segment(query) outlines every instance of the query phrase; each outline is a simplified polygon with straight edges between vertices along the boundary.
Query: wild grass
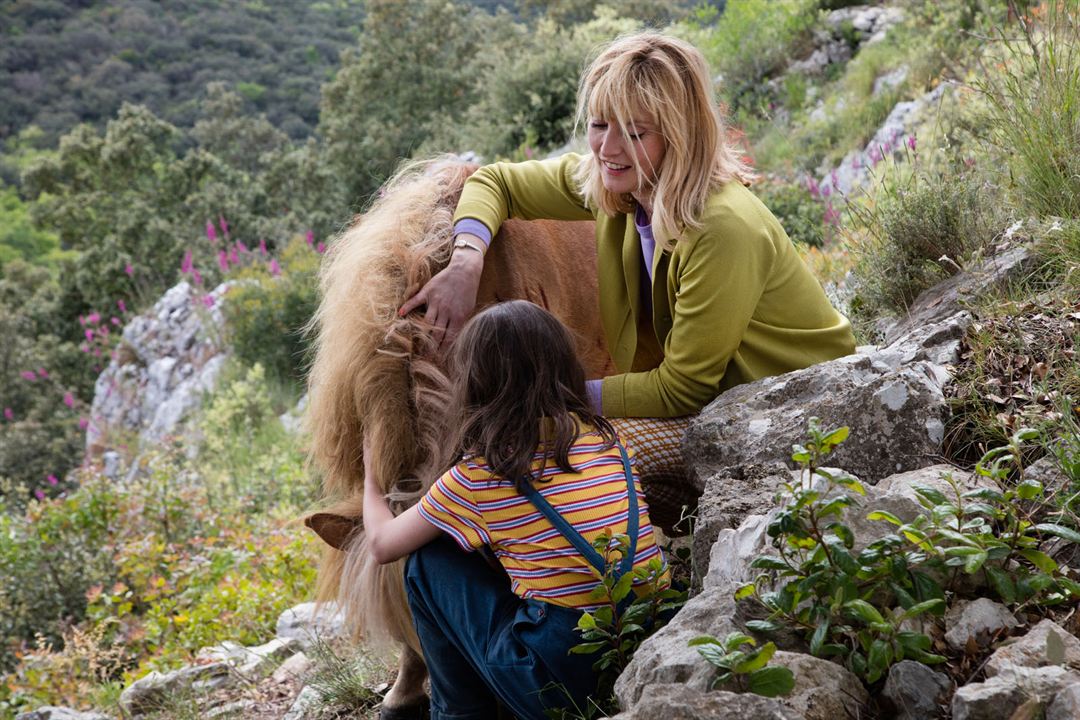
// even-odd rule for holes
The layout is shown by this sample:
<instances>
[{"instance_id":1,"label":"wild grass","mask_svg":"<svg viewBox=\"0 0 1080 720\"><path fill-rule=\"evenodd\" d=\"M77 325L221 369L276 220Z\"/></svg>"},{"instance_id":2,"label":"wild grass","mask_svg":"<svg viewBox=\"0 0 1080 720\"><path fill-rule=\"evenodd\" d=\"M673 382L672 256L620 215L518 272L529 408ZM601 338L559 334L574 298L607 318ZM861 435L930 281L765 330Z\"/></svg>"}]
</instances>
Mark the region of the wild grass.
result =
<instances>
[{"instance_id":1,"label":"wild grass","mask_svg":"<svg viewBox=\"0 0 1080 720\"><path fill-rule=\"evenodd\" d=\"M312 647L312 655L315 662L315 671L308 684L317 691L326 707L344 708L355 713L369 711L381 702L381 697L374 689L380 684L392 678L392 673L386 665L365 652L354 647L338 648L331 643L320 640Z\"/></svg>"}]
</instances>

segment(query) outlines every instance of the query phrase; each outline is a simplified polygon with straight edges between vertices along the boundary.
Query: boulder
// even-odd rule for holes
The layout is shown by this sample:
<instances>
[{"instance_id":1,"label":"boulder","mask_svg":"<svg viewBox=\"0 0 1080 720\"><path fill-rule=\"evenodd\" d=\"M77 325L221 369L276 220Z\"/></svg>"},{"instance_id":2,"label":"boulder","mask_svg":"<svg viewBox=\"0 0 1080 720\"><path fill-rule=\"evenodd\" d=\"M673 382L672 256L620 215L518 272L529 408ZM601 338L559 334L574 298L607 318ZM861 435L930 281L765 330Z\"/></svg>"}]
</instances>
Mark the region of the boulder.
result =
<instances>
[{"instance_id":1,"label":"boulder","mask_svg":"<svg viewBox=\"0 0 1080 720\"><path fill-rule=\"evenodd\" d=\"M313 664L312 660L303 652L298 652L287 659L278 666L274 671L271 677L272 681L276 683L282 683L305 676L310 670Z\"/></svg>"},{"instance_id":2,"label":"boulder","mask_svg":"<svg viewBox=\"0 0 1080 720\"><path fill-rule=\"evenodd\" d=\"M960 601L951 607L945 614L945 623L946 627L945 640L954 652L964 652L970 640L974 640L980 647L987 647L992 640L1000 634L1019 625L1012 613L1003 605L986 598L979 598L972 601Z\"/></svg>"},{"instance_id":3,"label":"boulder","mask_svg":"<svg viewBox=\"0 0 1080 720\"><path fill-rule=\"evenodd\" d=\"M1049 706L1059 691L1080 684L1080 674L1060 666L1029 668L1010 666L1008 671L980 683L971 683L959 688L953 696L952 707L952 720L999 720L1010 717L1022 705L1031 699Z\"/></svg>"},{"instance_id":4,"label":"boulder","mask_svg":"<svg viewBox=\"0 0 1080 720\"><path fill-rule=\"evenodd\" d=\"M1075 720L1080 717L1080 683L1073 683L1060 690L1046 708L1045 720Z\"/></svg>"},{"instance_id":5,"label":"boulder","mask_svg":"<svg viewBox=\"0 0 1080 720\"><path fill-rule=\"evenodd\" d=\"M1027 667L1031 668L1054 665L1064 665L1080 670L1080 640L1052 620L1044 619L1032 628L1024 635L1000 646L987 661L985 668L987 676L992 677L1008 671L1010 667ZM1050 638L1051 633L1056 636L1056 640Z\"/></svg>"},{"instance_id":6,"label":"boulder","mask_svg":"<svg viewBox=\"0 0 1080 720\"><path fill-rule=\"evenodd\" d=\"M282 718L282 720L312 720L318 716L320 707L322 703L322 697L318 690L310 686L305 686L300 692L287 712Z\"/></svg>"},{"instance_id":7,"label":"boulder","mask_svg":"<svg viewBox=\"0 0 1080 720\"><path fill-rule=\"evenodd\" d=\"M890 704L896 720L931 720L942 717L952 694L953 682L947 675L933 670L924 664L910 660L904 660L891 667L882 693L885 700Z\"/></svg>"},{"instance_id":8,"label":"boulder","mask_svg":"<svg viewBox=\"0 0 1080 720\"><path fill-rule=\"evenodd\" d=\"M97 456L110 448L114 433L136 434L144 441L154 442L177 432L182 421L201 404L203 395L214 388L230 350L221 340L224 323L222 303L230 286L227 282L205 295L184 281L172 288L145 314L136 317L124 327L120 346L96 381L86 440L87 450Z\"/></svg>"},{"instance_id":9,"label":"boulder","mask_svg":"<svg viewBox=\"0 0 1080 720\"><path fill-rule=\"evenodd\" d=\"M122 693L118 702L125 716L134 717L159 710L168 703L170 699L184 693L205 693L233 682L235 678L232 674L230 665L224 661L209 664L189 666L167 673L152 671L129 686Z\"/></svg>"},{"instance_id":10,"label":"boulder","mask_svg":"<svg viewBox=\"0 0 1080 720\"><path fill-rule=\"evenodd\" d=\"M785 706L797 712L808 720L836 720L842 718L866 718L869 696L861 681L847 669L836 663L806 654L781 651L775 653L769 665L788 667L794 674L795 686L789 695L779 698Z\"/></svg>"},{"instance_id":11,"label":"boulder","mask_svg":"<svg viewBox=\"0 0 1080 720\"><path fill-rule=\"evenodd\" d=\"M666 720L746 720L752 718L756 720L802 720L803 716L784 706L776 699L771 699L748 693L735 693L724 691L706 691L688 688L678 684L654 684L645 688L640 700L632 707L614 716L611 720L655 720L660 717Z\"/></svg>"},{"instance_id":12,"label":"boulder","mask_svg":"<svg viewBox=\"0 0 1080 720\"><path fill-rule=\"evenodd\" d=\"M279 617L276 627L276 635L279 640L296 639L304 650L309 649L318 642L347 636L344 615L334 602L319 604L313 602L307 602L286 610Z\"/></svg>"},{"instance_id":13,"label":"boulder","mask_svg":"<svg viewBox=\"0 0 1080 720\"><path fill-rule=\"evenodd\" d=\"M246 647L231 641L225 641L219 645L200 650L196 656L197 660L212 662L228 662L247 678L268 674L298 650L302 643L296 638L282 638L278 637L260 646Z\"/></svg>"},{"instance_id":14,"label":"boulder","mask_svg":"<svg viewBox=\"0 0 1080 720\"><path fill-rule=\"evenodd\" d=\"M804 441L809 417L819 417L824 427L850 426L851 436L829 458L829 462L872 484L890 474L921 468L940 453L948 410L941 388L949 377L948 365L957 361L960 341L971 317L961 313L935 325L918 328L880 349L872 348L843 358L731 388L706 407L690 425L683 444L688 471L701 483L719 472L736 473L735 468L787 462L793 445Z\"/></svg>"},{"instance_id":15,"label":"boulder","mask_svg":"<svg viewBox=\"0 0 1080 720\"><path fill-rule=\"evenodd\" d=\"M15 716L15 720L110 720L109 716L95 712L83 712L66 707L54 706L43 706L34 710L20 713Z\"/></svg>"}]
</instances>

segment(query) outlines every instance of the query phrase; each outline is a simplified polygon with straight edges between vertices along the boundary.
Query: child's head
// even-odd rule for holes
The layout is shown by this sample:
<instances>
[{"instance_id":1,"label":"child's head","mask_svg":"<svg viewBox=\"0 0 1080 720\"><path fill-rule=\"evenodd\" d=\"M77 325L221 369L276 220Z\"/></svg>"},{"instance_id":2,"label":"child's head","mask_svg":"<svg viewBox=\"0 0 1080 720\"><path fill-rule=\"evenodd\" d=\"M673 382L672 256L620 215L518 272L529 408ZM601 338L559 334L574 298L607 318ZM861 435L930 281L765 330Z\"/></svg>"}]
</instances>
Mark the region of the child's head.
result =
<instances>
[{"instance_id":1,"label":"child's head","mask_svg":"<svg viewBox=\"0 0 1080 720\"><path fill-rule=\"evenodd\" d=\"M579 433L579 423L596 426L609 439L614 437L607 422L593 413L587 401L584 371L576 355L574 339L560 321L547 311L531 302L516 300L493 305L469 320L455 341L450 360L454 411L461 413L460 422L450 430L461 439L453 444L461 450L482 454L497 475L515 480L528 474L532 456L541 442L541 419L550 418L551 432L544 439L554 451L557 464L569 471L566 452Z\"/></svg>"}]
</instances>

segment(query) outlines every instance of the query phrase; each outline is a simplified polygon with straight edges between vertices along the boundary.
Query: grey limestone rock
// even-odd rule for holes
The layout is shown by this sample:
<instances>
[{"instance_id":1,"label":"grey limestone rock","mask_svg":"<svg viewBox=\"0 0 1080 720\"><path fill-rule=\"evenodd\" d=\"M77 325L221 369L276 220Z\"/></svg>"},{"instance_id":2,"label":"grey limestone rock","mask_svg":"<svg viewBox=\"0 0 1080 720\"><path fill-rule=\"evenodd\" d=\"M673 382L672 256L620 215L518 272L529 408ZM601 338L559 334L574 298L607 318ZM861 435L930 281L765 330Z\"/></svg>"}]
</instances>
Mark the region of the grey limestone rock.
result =
<instances>
[{"instance_id":1,"label":"grey limestone rock","mask_svg":"<svg viewBox=\"0 0 1080 720\"><path fill-rule=\"evenodd\" d=\"M108 716L97 712L84 712L65 707L55 706L43 706L34 710L20 713L15 716L15 720L110 720Z\"/></svg>"},{"instance_id":2,"label":"grey limestone rock","mask_svg":"<svg viewBox=\"0 0 1080 720\"><path fill-rule=\"evenodd\" d=\"M943 716L943 709L948 706L953 688L953 682L947 675L933 670L924 664L910 660L904 660L891 667L882 694L890 704L897 720L932 720Z\"/></svg>"},{"instance_id":3,"label":"grey limestone rock","mask_svg":"<svg viewBox=\"0 0 1080 720\"><path fill-rule=\"evenodd\" d=\"M299 650L301 643L298 638L275 638L265 644L258 646L246 647L231 641L226 641L216 646L202 649L196 656L198 660L213 662L227 662L234 666L242 675L249 678L265 675L271 672L280 664Z\"/></svg>"},{"instance_id":4,"label":"grey limestone rock","mask_svg":"<svg viewBox=\"0 0 1080 720\"><path fill-rule=\"evenodd\" d=\"M310 686L305 686L298 695L289 709L281 720L311 720L315 718L322 701L320 693L314 688Z\"/></svg>"},{"instance_id":5,"label":"grey limestone rock","mask_svg":"<svg viewBox=\"0 0 1080 720\"><path fill-rule=\"evenodd\" d=\"M986 662L986 674L992 677L1008 671L1010 666L1030 668L1053 665L1064 665L1080 670L1080 640L1052 620L1044 619L1022 636L1000 646ZM1050 635L1055 635L1057 639L1051 639Z\"/></svg>"},{"instance_id":6,"label":"grey limestone rock","mask_svg":"<svg viewBox=\"0 0 1080 720\"><path fill-rule=\"evenodd\" d=\"M1060 690L1046 708L1045 720L1075 720L1080 717L1080 683L1072 683Z\"/></svg>"},{"instance_id":7,"label":"grey limestone rock","mask_svg":"<svg viewBox=\"0 0 1080 720\"><path fill-rule=\"evenodd\" d=\"M230 665L224 661L209 664L189 666L167 673L152 671L129 686L122 692L119 702L121 709L127 716L134 717L160 710L171 697L183 692L204 693L234 682L235 678L232 674Z\"/></svg>"},{"instance_id":8,"label":"grey limestone rock","mask_svg":"<svg viewBox=\"0 0 1080 720\"><path fill-rule=\"evenodd\" d=\"M746 693L735 693L723 691L704 691L677 684L654 684L644 688L641 699L630 708L614 716L612 720L693 720L803 720L803 716L786 707L777 700Z\"/></svg>"},{"instance_id":9,"label":"grey limestone rock","mask_svg":"<svg viewBox=\"0 0 1080 720\"><path fill-rule=\"evenodd\" d=\"M969 602L960 601L946 612L945 619L946 629L945 640L954 651L961 652L965 649L970 639L974 639L981 647L986 647L992 639L1002 632L1017 627L1019 624L1013 615L1005 606L986 598L979 598Z\"/></svg>"},{"instance_id":10,"label":"grey limestone rock","mask_svg":"<svg viewBox=\"0 0 1080 720\"><path fill-rule=\"evenodd\" d=\"M770 665L788 667L794 674L795 686L790 694L780 698L784 705L794 710L809 720L837 720L843 718L858 718L866 716L869 696L859 679L841 665L808 654L777 651L770 661Z\"/></svg>"},{"instance_id":11,"label":"grey limestone rock","mask_svg":"<svg viewBox=\"0 0 1080 720\"><path fill-rule=\"evenodd\" d=\"M959 688L953 696L952 705L952 720L999 720L1010 717L1023 704L1032 699L1049 706L1059 691L1077 685L1080 681L1080 674L1060 666L1029 668L1010 666L1009 670L981 683L972 683Z\"/></svg>"},{"instance_id":12,"label":"grey limestone rock","mask_svg":"<svg viewBox=\"0 0 1080 720\"><path fill-rule=\"evenodd\" d=\"M318 641L344 637L348 634L345 627L344 617L337 605L331 602L320 605L313 602L307 602L286 610L279 617L276 627L276 635L279 640L296 639L303 649L308 649Z\"/></svg>"}]
</instances>

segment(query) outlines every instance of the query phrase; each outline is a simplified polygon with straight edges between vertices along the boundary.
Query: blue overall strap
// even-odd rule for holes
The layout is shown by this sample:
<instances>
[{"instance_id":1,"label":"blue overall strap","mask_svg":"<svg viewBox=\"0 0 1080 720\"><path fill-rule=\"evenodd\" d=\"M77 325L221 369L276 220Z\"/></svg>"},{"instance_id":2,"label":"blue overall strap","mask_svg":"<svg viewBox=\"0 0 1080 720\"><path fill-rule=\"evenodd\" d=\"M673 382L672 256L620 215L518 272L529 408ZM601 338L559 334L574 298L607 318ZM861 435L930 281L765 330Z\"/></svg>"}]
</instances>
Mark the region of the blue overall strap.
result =
<instances>
[{"instance_id":1,"label":"blue overall strap","mask_svg":"<svg viewBox=\"0 0 1080 720\"><path fill-rule=\"evenodd\" d=\"M524 484L524 493L527 498L576 549L603 575L606 570L606 563L603 558L581 534L557 511L553 508L536 488L529 482ZM628 455L621 443L616 443L621 453L626 481L629 506L627 522L627 530L630 541L630 547L621 564L618 576L630 571L633 567L636 551L639 522L637 497Z\"/></svg>"}]
</instances>

